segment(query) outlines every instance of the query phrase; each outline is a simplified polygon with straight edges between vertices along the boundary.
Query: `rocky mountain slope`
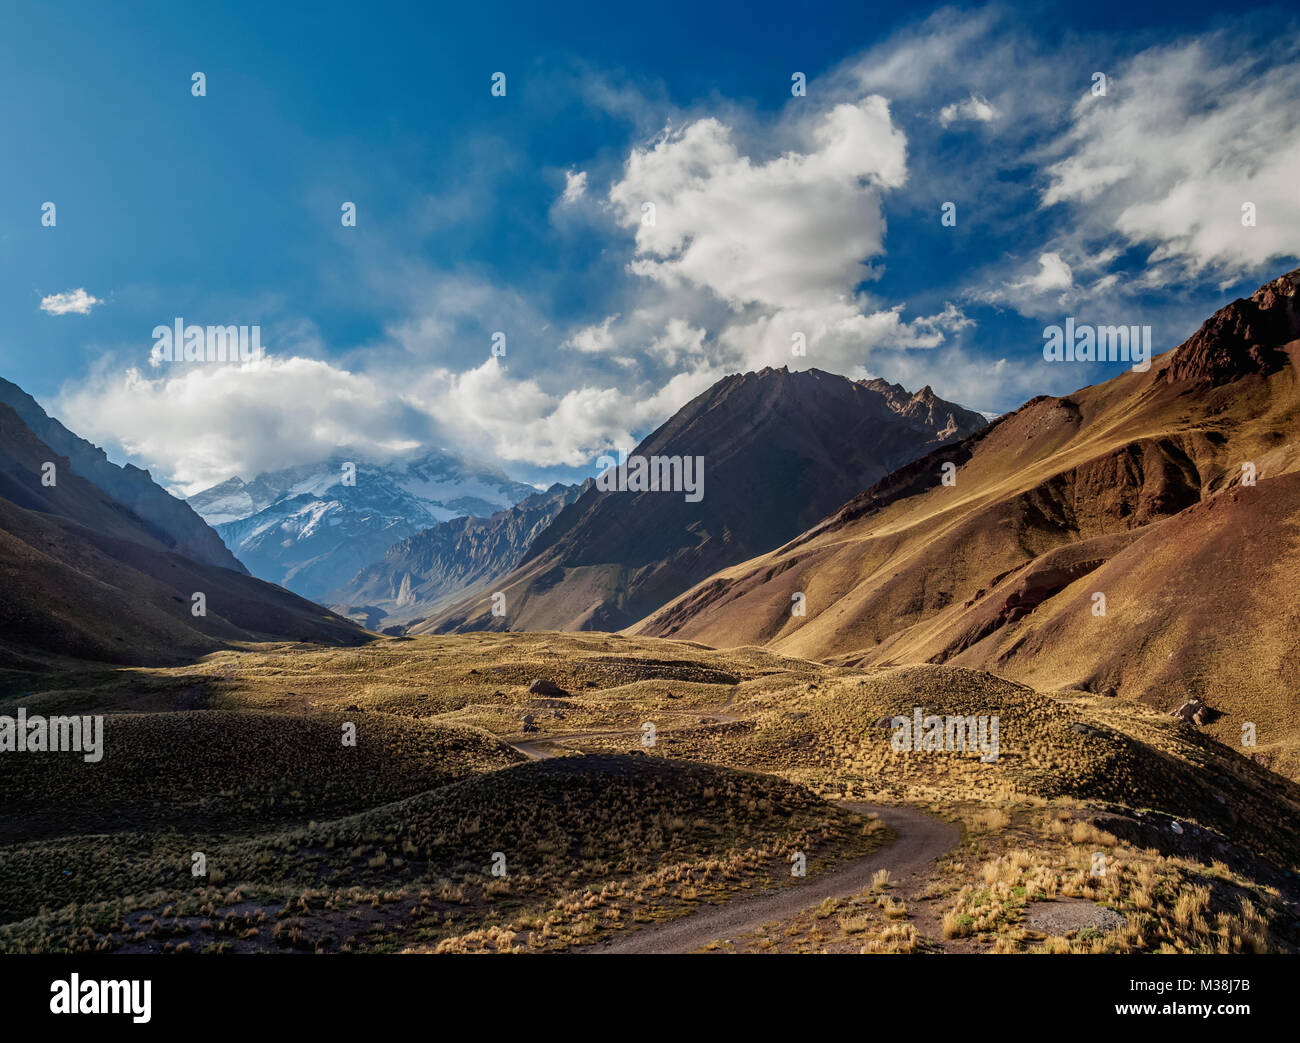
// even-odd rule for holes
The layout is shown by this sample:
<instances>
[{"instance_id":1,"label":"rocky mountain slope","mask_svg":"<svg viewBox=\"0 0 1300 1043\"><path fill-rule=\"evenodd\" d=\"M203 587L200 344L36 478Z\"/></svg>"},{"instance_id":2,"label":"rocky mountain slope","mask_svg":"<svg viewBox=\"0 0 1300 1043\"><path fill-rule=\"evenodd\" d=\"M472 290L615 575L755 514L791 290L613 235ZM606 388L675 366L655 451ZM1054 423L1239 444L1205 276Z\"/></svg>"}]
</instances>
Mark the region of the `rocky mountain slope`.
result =
<instances>
[{"instance_id":1,"label":"rocky mountain slope","mask_svg":"<svg viewBox=\"0 0 1300 1043\"><path fill-rule=\"evenodd\" d=\"M184 501L172 496L154 482L149 473L130 464L120 467L110 462L103 450L69 431L63 424L47 415L33 398L13 383L0 378L0 403L10 407L32 433L58 454L64 457L75 472L136 514L164 544L197 561L243 573L247 571L204 520Z\"/></svg>"},{"instance_id":2,"label":"rocky mountain slope","mask_svg":"<svg viewBox=\"0 0 1300 1043\"><path fill-rule=\"evenodd\" d=\"M263 640L309 641L330 644L357 644L367 637L356 625L296 596L237 571L198 561L178 551L168 537L78 473L70 461L39 439L11 408L0 404L0 608L0 683L18 683L66 659L133 665L173 664L236 642ZM42 482L46 462L55 464L53 485ZM195 594L202 594L202 615L195 615Z\"/></svg>"},{"instance_id":3,"label":"rocky mountain slope","mask_svg":"<svg viewBox=\"0 0 1300 1043\"><path fill-rule=\"evenodd\" d=\"M981 668L1046 689L1076 689L1135 698L1169 711L1195 695L1218 711L1210 733L1239 747L1246 724L1255 726L1258 745L1249 751L1294 776L1300 767L1296 664L1300 575L1300 394L1295 363L1300 349L1300 270L1222 308L1180 347L1156 359L1148 373L1130 372L1062 398L1039 397L958 444L947 446L899 470L782 548L716 573L631 628L637 634L688 638L718 645L767 644L788 654L855 664L938 662ZM806 596L807 616L792 616L789 605L796 591ZM941 484L944 463L956 465L956 485Z\"/></svg>"},{"instance_id":4,"label":"rocky mountain slope","mask_svg":"<svg viewBox=\"0 0 1300 1043\"><path fill-rule=\"evenodd\" d=\"M441 522L391 546L381 560L361 570L349 583L326 595L324 602L373 630L427 616L450 598L469 596L514 568L537 538L565 506L575 502L586 486L557 484L487 518L466 516Z\"/></svg>"}]
</instances>

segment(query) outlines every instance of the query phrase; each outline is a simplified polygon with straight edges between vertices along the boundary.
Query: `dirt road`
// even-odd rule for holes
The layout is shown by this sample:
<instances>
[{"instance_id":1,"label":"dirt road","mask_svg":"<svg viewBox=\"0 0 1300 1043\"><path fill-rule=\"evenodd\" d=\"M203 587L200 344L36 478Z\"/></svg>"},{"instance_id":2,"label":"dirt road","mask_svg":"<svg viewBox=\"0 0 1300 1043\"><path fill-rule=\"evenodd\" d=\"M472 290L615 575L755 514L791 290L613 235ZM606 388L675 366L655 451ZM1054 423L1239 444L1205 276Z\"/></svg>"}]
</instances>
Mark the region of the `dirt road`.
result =
<instances>
[{"instance_id":1,"label":"dirt road","mask_svg":"<svg viewBox=\"0 0 1300 1043\"><path fill-rule=\"evenodd\" d=\"M606 942L573 951L582 953L617 954L691 953L713 941L742 935L770 922L787 919L830 898L844 898L856 895L868 888L875 873L884 868L890 872L893 883L905 886L908 878L922 871L936 858L955 846L959 838L956 827L911 808L841 802L841 806L861 814L876 813L896 834L895 842L847 865L787 887L700 908L680 919L625 932ZM563 742L584 738L580 733L532 741L515 741L513 746L532 760L543 760L568 751ZM722 719L724 715L706 715Z\"/></svg>"},{"instance_id":2,"label":"dirt road","mask_svg":"<svg viewBox=\"0 0 1300 1043\"><path fill-rule=\"evenodd\" d=\"M843 807L865 814L873 811L898 834L895 842L846 866L781 889L701 908L683 918L621 934L605 943L583 948L579 952L617 954L690 953L713 941L736 937L770 922L787 919L830 898L844 898L858 894L870 886L873 875L880 869L888 869L894 882L905 886L909 877L922 871L937 857L956 845L959 835L953 826L910 808L844 803Z\"/></svg>"}]
</instances>

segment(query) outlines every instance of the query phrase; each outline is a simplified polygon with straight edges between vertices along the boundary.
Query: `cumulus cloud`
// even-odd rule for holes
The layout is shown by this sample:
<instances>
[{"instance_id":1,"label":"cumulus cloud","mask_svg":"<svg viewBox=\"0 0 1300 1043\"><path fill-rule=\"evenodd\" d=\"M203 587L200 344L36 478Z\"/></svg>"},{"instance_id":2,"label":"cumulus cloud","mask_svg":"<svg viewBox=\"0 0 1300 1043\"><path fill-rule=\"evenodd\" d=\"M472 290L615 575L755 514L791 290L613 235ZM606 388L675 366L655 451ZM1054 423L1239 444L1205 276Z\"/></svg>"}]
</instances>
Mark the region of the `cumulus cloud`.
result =
<instances>
[{"instance_id":1,"label":"cumulus cloud","mask_svg":"<svg viewBox=\"0 0 1300 1043\"><path fill-rule=\"evenodd\" d=\"M607 448L632 447L644 433L725 374L705 358L656 387L642 383L624 388L589 383L557 394L544 389L535 378L514 376L496 357L466 371L409 369L360 374L323 360L269 357L242 364L196 364L146 376L136 368L116 377L103 372L64 390L57 403L58 415L74 417L78 433L97 441L115 444L164 473L179 492L188 496L236 474L247 478L268 470L318 461L347 446L368 458L396 455L422 447L443 446L469 455L544 467L581 467Z\"/></svg>"},{"instance_id":2,"label":"cumulus cloud","mask_svg":"<svg viewBox=\"0 0 1300 1043\"><path fill-rule=\"evenodd\" d=\"M587 464L595 454L612 448L632 448L644 433L725 374L706 365L677 375L651 395L614 387L582 386L558 395L548 394L532 379L513 379L497 359L490 359L474 369L459 373L447 371L436 375L429 390L428 406L444 429L455 432L462 444L478 446L505 460L522 461L538 465L579 467Z\"/></svg>"},{"instance_id":3,"label":"cumulus cloud","mask_svg":"<svg viewBox=\"0 0 1300 1043\"><path fill-rule=\"evenodd\" d=\"M705 343L707 330L693 326L687 319L674 317L668 321L662 334L654 339L647 349L651 354L657 356L668 366L675 366L684 360L696 360L702 358L706 353Z\"/></svg>"},{"instance_id":4,"label":"cumulus cloud","mask_svg":"<svg viewBox=\"0 0 1300 1043\"><path fill-rule=\"evenodd\" d=\"M1041 252L1034 263L1023 265L1001 281L985 287L971 289L965 295L966 299L1014 309L1022 315L1033 317L1059 316L1063 310L1102 306L1112 307L1117 299L1130 293L1133 287L1121 281L1119 274L1107 270L1118 254L1114 249L1102 249L1090 254L1078 253L1078 244L1067 243L1058 249ZM1062 253L1067 250L1076 251L1067 259Z\"/></svg>"},{"instance_id":5,"label":"cumulus cloud","mask_svg":"<svg viewBox=\"0 0 1300 1043\"><path fill-rule=\"evenodd\" d=\"M321 460L343 446L362 447L375 454L394 453L422 444L438 444L441 435L432 417L393 389L395 385L318 360L266 358L248 363L195 364L153 377L134 369L115 376L102 372L64 391L57 404L58 415L74 418L78 433L98 442L113 442L168 475L186 496L237 473L248 478L262 471Z\"/></svg>"},{"instance_id":6,"label":"cumulus cloud","mask_svg":"<svg viewBox=\"0 0 1300 1043\"><path fill-rule=\"evenodd\" d=\"M714 118L703 118L662 134L652 147L633 149L620 180L611 186L607 199L620 224L635 229L635 256L630 270L670 287L684 284L706 289L735 308L754 303L775 307L800 306L837 301L871 274L864 261L882 252L885 228L880 202L880 191L903 184L906 176L906 139L892 124L885 99L873 95L855 104L838 104L812 126L806 149L759 162L742 152L732 128Z\"/></svg>"},{"instance_id":7,"label":"cumulus cloud","mask_svg":"<svg viewBox=\"0 0 1300 1043\"><path fill-rule=\"evenodd\" d=\"M1040 255L1038 272L1024 280L1010 284L1013 290L1028 290L1035 293L1049 293L1053 291L1062 291L1071 289L1074 284L1073 274L1069 265L1055 252L1047 252Z\"/></svg>"},{"instance_id":8,"label":"cumulus cloud","mask_svg":"<svg viewBox=\"0 0 1300 1043\"><path fill-rule=\"evenodd\" d=\"M582 327L563 342L563 346L588 354L597 354L609 352L617 347L616 339L611 332L611 325L620 317L616 314L607 317L599 324Z\"/></svg>"},{"instance_id":9,"label":"cumulus cloud","mask_svg":"<svg viewBox=\"0 0 1300 1043\"><path fill-rule=\"evenodd\" d=\"M906 320L903 305L866 312L853 303L846 302L833 306L785 309L727 327L719 336L720 343L738 368L747 369L786 365L796 368L816 368L862 378L874 367L884 366L883 355L899 355L918 350L928 352L948 342L952 335L973 324L958 308L948 303L940 313ZM805 348L806 355L791 356L796 335ZM937 374L942 370L942 364L931 358L924 366Z\"/></svg>"},{"instance_id":10,"label":"cumulus cloud","mask_svg":"<svg viewBox=\"0 0 1300 1043\"><path fill-rule=\"evenodd\" d=\"M102 300L88 294L84 288L70 290L45 296L41 299L40 308L43 312L52 315L77 314L88 314L93 306L102 303Z\"/></svg>"}]
</instances>

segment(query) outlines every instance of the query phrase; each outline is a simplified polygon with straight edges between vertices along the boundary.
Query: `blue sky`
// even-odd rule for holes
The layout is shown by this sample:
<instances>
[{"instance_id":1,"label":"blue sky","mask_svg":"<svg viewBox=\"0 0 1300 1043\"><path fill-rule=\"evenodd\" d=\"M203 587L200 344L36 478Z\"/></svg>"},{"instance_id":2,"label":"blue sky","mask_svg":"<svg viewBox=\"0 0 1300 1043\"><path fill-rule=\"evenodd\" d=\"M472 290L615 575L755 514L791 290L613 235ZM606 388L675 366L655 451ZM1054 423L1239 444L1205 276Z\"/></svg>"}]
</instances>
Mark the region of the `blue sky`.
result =
<instances>
[{"instance_id":1,"label":"blue sky","mask_svg":"<svg viewBox=\"0 0 1300 1043\"><path fill-rule=\"evenodd\" d=\"M1121 366L1047 364L1041 354L1044 323L1151 324L1156 352L1176 346L1215 308L1296 264L1300 227L1300 50L1295 16L1280 8L1113 4L962 8L851 3L804 11L787 3L626 5L64 4L58 8L7 2L0 21L0 369L80 433L188 493L226 477L321 459L337 444L376 454L447 444L534 483L588 474L601 451L633 443L724 373L781 364L889 379L992 412L1108 378ZM178 317L201 324L259 324L269 357L251 366L150 366L151 330ZM489 356L494 331L507 333L506 357ZM340 225L342 202L357 204L356 228ZM943 203L956 203L956 227L940 224ZM193 72L206 74L206 97L191 95ZM1256 204L1256 226L1241 225L1242 203ZM57 205L55 227L40 224L45 201ZM790 356L793 333L807 339L807 356ZM793 73L806 75L806 95L791 96ZM506 73L505 97L490 93L496 71ZM1094 72L1107 75L1105 96L1091 93ZM655 203L655 225L642 224L643 203Z\"/></svg>"}]
</instances>

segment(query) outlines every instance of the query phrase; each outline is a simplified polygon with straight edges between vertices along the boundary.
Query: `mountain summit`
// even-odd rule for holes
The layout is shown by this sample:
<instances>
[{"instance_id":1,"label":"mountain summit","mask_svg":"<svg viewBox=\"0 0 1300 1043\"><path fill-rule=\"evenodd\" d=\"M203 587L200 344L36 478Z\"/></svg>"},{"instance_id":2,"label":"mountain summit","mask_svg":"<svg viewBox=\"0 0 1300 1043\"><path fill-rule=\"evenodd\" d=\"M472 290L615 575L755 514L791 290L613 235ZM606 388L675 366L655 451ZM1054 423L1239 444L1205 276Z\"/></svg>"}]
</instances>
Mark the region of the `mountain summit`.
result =
<instances>
[{"instance_id":1,"label":"mountain summit","mask_svg":"<svg viewBox=\"0 0 1300 1043\"><path fill-rule=\"evenodd\" d=\"M1266 375L1282 368L1288 361L1283 345L1300 337L1300 268L1262 286L1248 298L1236 300L1218 311L1187 341L1175 351L1166 375L1167 383L1202 387L1226 384L1253 373Z\"/></svg>"},{"instance_id":2,"label":"mountain summit","mask_svg":"<svg viewBox=\"0 0 1300 1043\"><path fill-rule=\"evenodd\" d=\"M894 469L949 441L962 438L985 425L982 416L936 397L928 387L914 394L881 380L856 381L814 369L792 372L783 367L727 376L694 399L638 445L629 459L700 458L703 469L702 500L694 503L680 492L588 489L537 538L518 568L493 586L505 595L505 615L493 615L485 598L464 601L412 628L412 632L488 629L616 629L635 621L713 571L777 546Z\"/></svg>"}]
</instances>

